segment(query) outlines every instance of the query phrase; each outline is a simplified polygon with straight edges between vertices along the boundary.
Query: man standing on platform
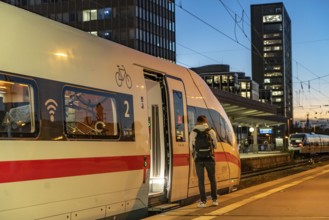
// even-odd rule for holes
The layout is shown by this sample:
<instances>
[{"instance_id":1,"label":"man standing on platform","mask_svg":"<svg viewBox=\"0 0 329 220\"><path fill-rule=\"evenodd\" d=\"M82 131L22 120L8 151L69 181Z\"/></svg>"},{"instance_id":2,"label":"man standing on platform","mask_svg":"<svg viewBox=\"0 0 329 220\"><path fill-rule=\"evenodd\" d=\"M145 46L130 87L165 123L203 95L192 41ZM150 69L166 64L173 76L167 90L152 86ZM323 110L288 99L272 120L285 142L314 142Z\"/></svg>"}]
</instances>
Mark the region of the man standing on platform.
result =
<instances>
[{"instance_id":1,"label":"man standing on platform","mask_svg":"<svg viewBox=\"0 0 329 220\"><path fill-rule=\"evenodd\" d=\"M216 134L214 130L209 128L206 116L201 115L197 117L196 125L193 130L190 134L190 149L192 153L195 162L196 172L198 177L198 181L201 200L197 207L203 208L206 207L206 203L207 199L205 190L204 169L206 169L210 183L211 189L212 205L216 206L218 205L217 198L217 190L215 172L215 164L216 164L214 156L214 150L217 146Z\"/></svg>"}]
</instances>

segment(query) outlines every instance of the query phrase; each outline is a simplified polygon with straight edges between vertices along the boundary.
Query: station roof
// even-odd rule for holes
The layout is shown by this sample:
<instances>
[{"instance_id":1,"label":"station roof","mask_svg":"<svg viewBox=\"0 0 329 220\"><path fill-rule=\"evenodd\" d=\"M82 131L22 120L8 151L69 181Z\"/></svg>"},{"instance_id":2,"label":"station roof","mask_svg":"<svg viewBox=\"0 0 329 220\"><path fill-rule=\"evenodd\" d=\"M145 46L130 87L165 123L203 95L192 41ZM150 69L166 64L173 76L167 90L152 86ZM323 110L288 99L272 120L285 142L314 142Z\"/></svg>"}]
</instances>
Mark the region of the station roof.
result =
<instances>
[{"instance_id":1,"label":"station roof","mask_svg":"<svg viewBox=\"0 0 329 220\"><path fill-rule=\"evenodd\" d=\"M227 114L232 124L238 126L238 125L245 126L277 126L282 125L287 123L287 118L283 117L284 116L277 115L277 106L245 98L231 93L216 89L211 89L212 91L217 98L220 102Z\"/></svg>"}]
</instances>

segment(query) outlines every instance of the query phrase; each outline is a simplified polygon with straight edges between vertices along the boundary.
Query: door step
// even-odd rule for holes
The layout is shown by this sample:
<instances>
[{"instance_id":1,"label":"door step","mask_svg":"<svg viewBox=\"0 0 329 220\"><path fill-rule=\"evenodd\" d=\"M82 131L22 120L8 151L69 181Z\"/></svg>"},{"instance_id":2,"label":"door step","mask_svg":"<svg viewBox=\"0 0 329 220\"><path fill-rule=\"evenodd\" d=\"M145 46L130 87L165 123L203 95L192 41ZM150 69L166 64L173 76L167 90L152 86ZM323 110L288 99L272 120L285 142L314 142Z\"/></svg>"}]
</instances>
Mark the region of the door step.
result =
<instances>
[{"instance_id":1,"label":"door step","mask_svg":"<svg viewBox=\"0 0 329 220\"><path fill-rule=\"evenodd\" d=\"M171 210L172 209L174 209L180 207L180 204L178 203L165 203L167 204L163 204L155 206L148 208L148 211L151 212L155 212L159 213Z\"/></svg>"}]
</instances>

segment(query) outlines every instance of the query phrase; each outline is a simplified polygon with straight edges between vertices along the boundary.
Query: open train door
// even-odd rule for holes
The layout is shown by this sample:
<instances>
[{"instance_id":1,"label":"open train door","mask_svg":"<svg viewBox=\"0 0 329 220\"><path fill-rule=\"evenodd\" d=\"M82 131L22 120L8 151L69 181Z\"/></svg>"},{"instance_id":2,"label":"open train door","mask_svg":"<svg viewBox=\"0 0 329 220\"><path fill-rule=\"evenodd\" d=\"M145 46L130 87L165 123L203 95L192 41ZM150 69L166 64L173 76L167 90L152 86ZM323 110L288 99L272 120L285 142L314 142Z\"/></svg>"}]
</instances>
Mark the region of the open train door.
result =
<instances>
[{"instance_id":1,"label":"open train door","mask_svg":"<svg viewBox=\"0 0 329 220\"><path fill-rule=\"evenodd\" d=\"M171 181L171 185L169 189L169 202L181 200L187 198L188 190L189 160L189 138L188 129L186 95L184 86L183 82L179 79L168 76L167 75L166 80L168 88L169 106L169 115L170 133L172 146L171 159Z\"/></svg>"},{"instance_id":2,"label":"open train door","mask_svg":"<svg viewBox=\"0 0 329 220\"><path fill-rule=\"evenodd\" d=\"M178 201L187 197L189 166L189 154L188 137L187 120L186 97L184 86L182 81L172 77L150 72L144 72L147 94L150 142L151 151L150 164L149 210L150 211L160 211L171 207L170 202Z\"/></svg>"}]
</instances>

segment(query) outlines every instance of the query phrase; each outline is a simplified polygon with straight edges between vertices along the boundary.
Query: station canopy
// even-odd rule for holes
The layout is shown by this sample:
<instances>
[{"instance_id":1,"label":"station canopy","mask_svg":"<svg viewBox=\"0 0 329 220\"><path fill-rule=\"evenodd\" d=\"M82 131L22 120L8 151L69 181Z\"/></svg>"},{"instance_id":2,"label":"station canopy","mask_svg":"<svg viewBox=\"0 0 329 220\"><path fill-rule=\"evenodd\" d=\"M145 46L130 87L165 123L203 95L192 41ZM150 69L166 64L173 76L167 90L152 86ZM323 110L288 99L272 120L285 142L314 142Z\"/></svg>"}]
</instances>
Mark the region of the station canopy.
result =
<instances>
[{"instance_id":1,"label":"station canopy","mask_svg":"<svg viewBox=\"0 0 329 220\"><path fill-rule=\"evenodd\" d=\"M277 106L270 104L257 101L245 98L231 93L216 89L211 89L214 94L220 102L227 114L231 122L235 126L245 126L249 127L258 126L270 127L283 125L287 123L287 118L277 115Z\"/></svg>"}]
</instances>

